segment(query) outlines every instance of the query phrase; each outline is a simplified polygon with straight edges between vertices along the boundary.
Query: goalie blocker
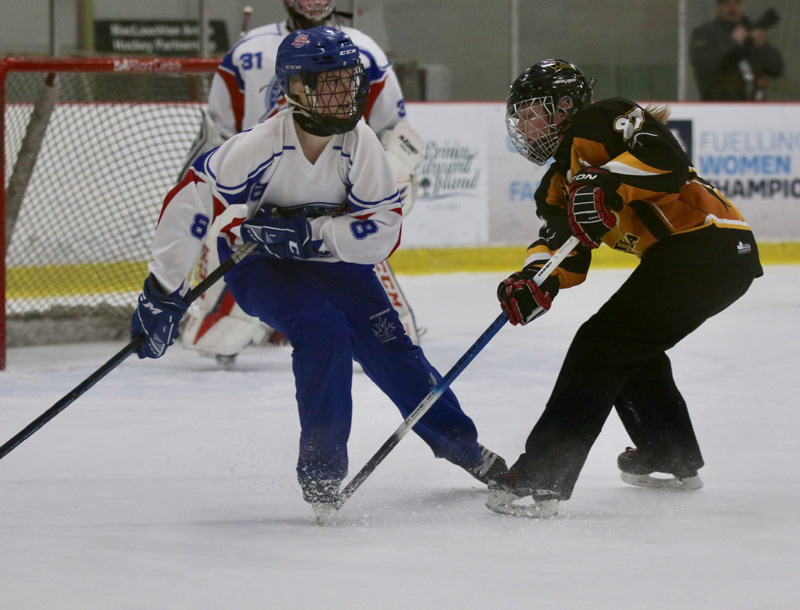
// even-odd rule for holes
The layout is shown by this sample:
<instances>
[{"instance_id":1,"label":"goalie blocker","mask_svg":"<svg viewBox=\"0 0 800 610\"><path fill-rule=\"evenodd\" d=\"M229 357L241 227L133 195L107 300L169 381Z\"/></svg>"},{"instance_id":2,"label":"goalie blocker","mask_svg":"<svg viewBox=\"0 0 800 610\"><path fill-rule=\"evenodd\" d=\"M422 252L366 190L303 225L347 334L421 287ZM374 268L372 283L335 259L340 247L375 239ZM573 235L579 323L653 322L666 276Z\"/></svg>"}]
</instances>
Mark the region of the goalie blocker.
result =
<instances>
[{"instance_id":1,"label":"goalie blocker","mask_svg":"<svg viewBox=\"0 0 800 610\"><path fill-rule=\"evenodd\" d=\"M415 202L418 189L418 182L415 171L418 163L424 156L423 152L424 142L420 135L407 123L403 122L382 132L379 137L383 147L386 152L401 199L404 216L408 215Z\"/></svg>"},{"instance_id":2,"label":"goalie blocker","mask_svg":"<svg viewBox=\"0 0 800 610\"><path fill-rule=\"evenodd\" d=\"M257 319L247 315L237 304L221 280L199 298L188 312L186 324L181 336L184 347L215 357L223 364L227 363L252 343L257 345L266 340L272 344L284 343L284 335ZM424 140L408 123L401 123L381 133L380 140L385 151L402 200L403 215L407 215L415 202L418 186L415 169L423 154ZM414 344L418 345L423 330L417 328L414 314L387 260L375 265L375 271L406 332ZM198 279L202 280L208 271L217 267L219 263L216 245L220 229L225 223L221 216L212 226L205 240L198 269ZM195 154L210 150L218 143L213 124L204 121L204 143L195 142Z\"/></svg>"}]
</instances>

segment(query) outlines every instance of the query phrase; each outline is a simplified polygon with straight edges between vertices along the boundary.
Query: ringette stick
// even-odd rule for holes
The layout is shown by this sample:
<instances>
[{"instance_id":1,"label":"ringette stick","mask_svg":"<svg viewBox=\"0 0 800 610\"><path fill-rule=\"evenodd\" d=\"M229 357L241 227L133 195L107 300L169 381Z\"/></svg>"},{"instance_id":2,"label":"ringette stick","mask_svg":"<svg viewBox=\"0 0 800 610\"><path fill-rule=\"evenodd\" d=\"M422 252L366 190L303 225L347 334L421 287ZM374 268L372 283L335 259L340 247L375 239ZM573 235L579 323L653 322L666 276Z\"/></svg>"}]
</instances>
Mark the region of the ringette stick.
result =
<instances>
[{"instance_id":1,"label":"ringette stick","mask_svg":"<svg viewBox=\"0 0 800 610\"><path fill-rule=\"evenodd\" d=\"M4 457L91 388L132 354L140 348L145 340L145 336L141 335L134 339L126 346L76 387L22 430L0 447L0 460ZM230 269L255 249L256 243L246 243L234 251L231 257L224 262L195 287L188 292L184 299L189 304L195 300L217 281Z\"/></svg>"},{"instance_id":2,"label":"ringette stick","mask_svg":"<svg viewBox=\"0 0 800 610\"><path fill-rule=\"evenodd\" d=\"M336 505L337 512L400 441L434 404L468 365L509 320L503 312L492 323L433 389L427 395L358 473L353 478L340 493ZM579 240L572 235L539 271L533 279L539 286L550 276L553 271L579 244ZM328 521L336 514L332 513Z\"/></svg>"}]
</instances>

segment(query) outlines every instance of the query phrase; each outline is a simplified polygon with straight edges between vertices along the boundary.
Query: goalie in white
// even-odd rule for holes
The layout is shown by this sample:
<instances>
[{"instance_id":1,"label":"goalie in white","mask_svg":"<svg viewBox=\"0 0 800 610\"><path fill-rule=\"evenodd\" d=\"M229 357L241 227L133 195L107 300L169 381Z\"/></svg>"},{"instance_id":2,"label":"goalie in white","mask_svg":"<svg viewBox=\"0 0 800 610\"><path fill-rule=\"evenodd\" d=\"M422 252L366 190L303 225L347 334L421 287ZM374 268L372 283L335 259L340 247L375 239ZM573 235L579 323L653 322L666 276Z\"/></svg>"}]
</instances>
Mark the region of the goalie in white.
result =
<instances>
[{"instance_id":1,"label":"goalie in white","mask_svg":"<svg viewBox=\"0 0 800 610\"><path fill-rule=\"evenodd\" d=\"M286 101L275 77L275 54L280 43L289 32L334 22L335 0L283 0L289 15L285 21L259 27L246 34L224 57L213 79L209 95L208 112L204 113L202 126L188 159L186 169L201 154L217 146L229 138L286 108ZM369 99L364 119L377 134L386 153L401 197L404 215L408 214L415 201L417 190L415 167L423 155L424 143L419 134L406 122L403 95L396 75L385 53L369 36L352 27L340 27L357 46L369 80ZM260 343L269 334L269 342L280 343L283 336L256 319L245 314L230 295L223 282L219 282L192 305L182 337L184 346L215 356L221 364L228 365L247 345ZM415 344L419 343L419 332L411 309L388 262L375 264L375 270L407 333ZM198 270L199 280L219 263L215 247L219 226L215 225L210 230L203 253Z\"/></svg>"}]
</instances>

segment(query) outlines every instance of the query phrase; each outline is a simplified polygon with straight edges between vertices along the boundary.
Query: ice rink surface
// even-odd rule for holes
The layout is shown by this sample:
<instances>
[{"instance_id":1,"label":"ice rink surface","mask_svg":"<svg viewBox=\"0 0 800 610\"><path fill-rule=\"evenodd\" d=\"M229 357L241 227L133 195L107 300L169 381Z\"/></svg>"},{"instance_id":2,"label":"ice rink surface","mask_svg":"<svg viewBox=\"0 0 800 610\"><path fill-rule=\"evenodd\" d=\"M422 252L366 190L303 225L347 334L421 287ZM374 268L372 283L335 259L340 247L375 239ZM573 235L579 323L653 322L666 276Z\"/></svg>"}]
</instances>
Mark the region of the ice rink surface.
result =
<instances>
[{"instance_id":1,"label":"ice rink surface","mask_svg":"<svg viewBox=\"0 0 800 610\"><path fill-rule=\"evenodd\" d=\"M498 516L485 509L486 492L462 470L435 458L414 434L407 435L344 506L332 526L318 528L294 478L298 431L289 348L252 348L240 355L235 371L216 370L213 361L174 346L159 362L131 358L0 462L0 610L367 609L791 610L800 607L800 475L800 400L796 397L800 364L800 266L770 266L745 297L670 351L677 381L688 401L707 465L701 472L707 487L694 493L633 489L620 481L615 458L630 442L613 412L591 454L573 496L556 519L543 521ZM452 386L478 425L481 441L513 463L544 404L574 331L629 274L628 270L598 270L580 287L561 292L550 313L525 328L504 327ZM444 374L500 313L493 293L502 273L399 277L421 325L428 329L423 341L427 356ZM77 385L123 346L111 343L10 349L7 371L0 373L0 443L7 440ZM354 374L355 414L350 446L352 477L401 423L399 413L362 373Z\"/></svg>"}]
</instances>

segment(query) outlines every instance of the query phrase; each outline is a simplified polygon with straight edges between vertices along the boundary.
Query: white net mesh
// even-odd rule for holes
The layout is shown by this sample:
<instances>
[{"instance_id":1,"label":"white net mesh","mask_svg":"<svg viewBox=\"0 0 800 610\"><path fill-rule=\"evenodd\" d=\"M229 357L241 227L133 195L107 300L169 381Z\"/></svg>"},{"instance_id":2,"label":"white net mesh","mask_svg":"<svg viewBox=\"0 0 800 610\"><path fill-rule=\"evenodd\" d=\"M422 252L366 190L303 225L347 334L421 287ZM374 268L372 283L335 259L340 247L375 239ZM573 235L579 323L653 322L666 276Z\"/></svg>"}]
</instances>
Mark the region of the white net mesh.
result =
<instances>
[{"instance_id":1,"label":"white net mesh","mask_svg":"<svg viewBox=\"0 0 800 610\"><path fill-rule=\"evenodd\" d=\"M64 341L124 336L146 271L149 247L164 197L174 184L198 130L214 62L198 62L197 72L144 74L80 72L55 72L56 97L46 121L46 130L35 151L35 163L24 178L25 186L17 211L13 202L6 200L6 311L8 328L7 345ZM42 99L47 72L17 70L7 73L3 116L5 132L4 160L6 196L12 179L17 183L25 164L18 162L26 134L33 126L36 103ZM69 330L65 324L69 321L85 330Z\"/></svg>"}]
</instances>

